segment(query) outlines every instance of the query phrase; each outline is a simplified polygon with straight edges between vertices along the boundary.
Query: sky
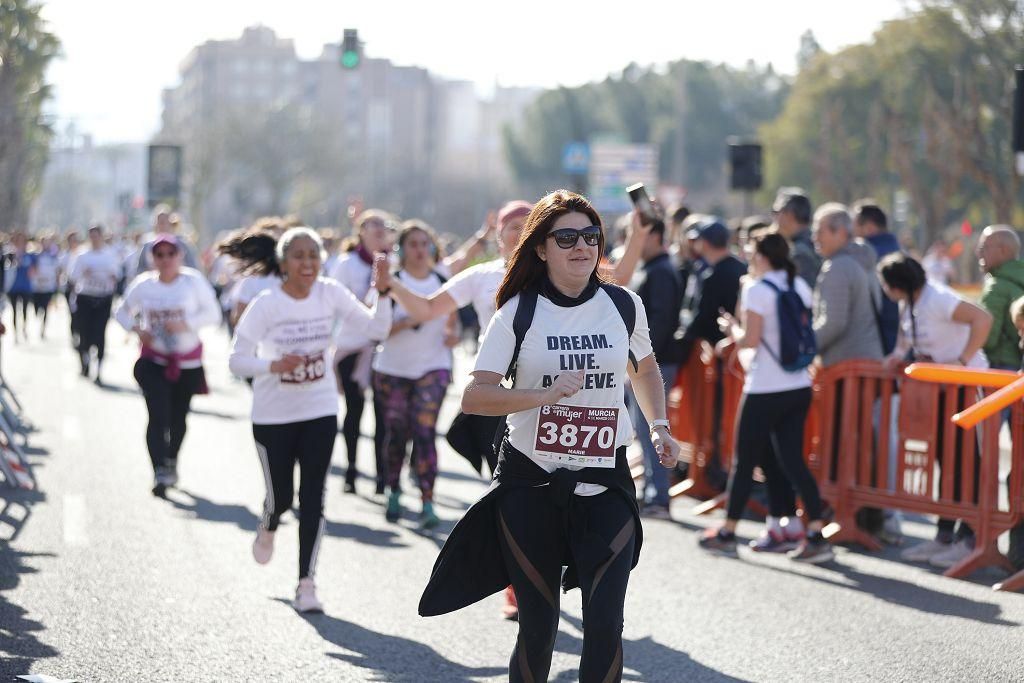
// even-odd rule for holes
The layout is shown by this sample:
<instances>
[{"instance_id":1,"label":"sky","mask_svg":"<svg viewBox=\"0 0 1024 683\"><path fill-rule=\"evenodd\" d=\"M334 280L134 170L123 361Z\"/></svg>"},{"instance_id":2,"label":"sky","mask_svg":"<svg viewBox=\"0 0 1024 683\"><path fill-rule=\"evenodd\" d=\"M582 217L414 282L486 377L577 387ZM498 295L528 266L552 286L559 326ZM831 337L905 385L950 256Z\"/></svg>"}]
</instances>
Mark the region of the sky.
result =
<instances>
[{"instance_id":1,"label":"sky","mask_svg":"<svg viewBox=\"0 0 1024 683\"><path fill-rule=\"evenodd\" d=\"M663 2L636 1L617 5L588 1L516 0L503 15L495 2L460 0L366 0L360 3L325 0L184 0L157 3L151 0L48 0L42 14L63 43L64 56L49 69L56 96L50 107L62 131L71 122L78 133L90 133L98 143L146 141L159 129L162 89L178 84L178 66L193 47L206 41L238 38L245 27L260 24L272 28L281 38L293 38L300 58L316 58L324 44L339 42L344 28L358 28L367 56L391 59L395 64L422 66L438 76L474 81L483 94L495 86L574 86L618 73L629 63L662 64L682 58L742 65L750 59L762 64L771 62L779 72L793 73L800 36L809 28L826 51L868 40L882 22L905 15L908 0L859 0L856 4L834 0L678 0Z\"/></svg>"}]
</instances>

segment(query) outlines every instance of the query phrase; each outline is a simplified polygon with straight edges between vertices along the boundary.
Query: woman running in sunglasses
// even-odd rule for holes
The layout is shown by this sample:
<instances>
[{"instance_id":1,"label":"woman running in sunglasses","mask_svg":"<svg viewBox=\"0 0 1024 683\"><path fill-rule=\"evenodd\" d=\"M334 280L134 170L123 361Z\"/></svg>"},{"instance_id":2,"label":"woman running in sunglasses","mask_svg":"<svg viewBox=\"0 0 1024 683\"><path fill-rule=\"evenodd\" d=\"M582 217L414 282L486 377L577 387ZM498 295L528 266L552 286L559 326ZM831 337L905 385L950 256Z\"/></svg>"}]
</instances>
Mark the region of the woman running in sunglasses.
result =
<instances>
[{"instance_id":1,"label":"woman running in sunglasses","mask_svg":"<svg viewBox=\"0 0 1024 683\"><path fill-rule=\"evenodd\" d=\"M623 662L621 639L625 593L630 570L638 560L642 536L634 487L626 460L626 448L634 436L622 391L628 373L644 413L652 417L652 438L664 467L674 467L680 447L669 435L662 380L651 348L645 311L638 296L601 280L597 266L605 242L600 218L586 198L563 190L544 197L531 211L496 298L498 309L485 336L462 406L466 412L508 416L508 428L501 447L496 478L488 492L467 513L446 542L420 604L421 615L434 615L456 610L502 589L510 580L518 596L520 631L510 662L510 681L547 680L557 628L559 586L583 589L584 645L580 681L621 681ZM521 339L515 334L517 308L535 301L532 322ZM505 374L514 369L512 389L500 385ZM623 310L629 304L632 331ZM570 565L563 578L563 560Z\"/></svg>"}]
</instances>

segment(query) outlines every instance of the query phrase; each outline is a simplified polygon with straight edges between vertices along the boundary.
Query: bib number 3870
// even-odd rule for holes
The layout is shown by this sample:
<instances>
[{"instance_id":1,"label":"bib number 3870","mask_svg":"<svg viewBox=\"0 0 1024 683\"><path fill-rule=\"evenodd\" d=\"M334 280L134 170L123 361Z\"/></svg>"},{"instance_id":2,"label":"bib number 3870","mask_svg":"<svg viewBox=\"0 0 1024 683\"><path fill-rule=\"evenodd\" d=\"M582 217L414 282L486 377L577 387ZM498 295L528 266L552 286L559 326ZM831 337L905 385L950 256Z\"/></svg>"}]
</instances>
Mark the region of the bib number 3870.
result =
<instances>
[{"instance_id":1,"label":"bib number 3870","mask_svg":"<svg viewBox=\"0 0 1024 683\"><path fill-rule=\"evenodd\" d=\"M618 408L599 408L559 405L541 406L539 413L534 453L539 459L561 465L613 468L615 463L615 445L618 416Z\"/></svg>"},{"instance_id":2,"label":"bib number 3870","mask_svg":"<svg viewBox=\"0 0 1024 683\"><path fill-rule=\"evenodd\" d=\"M292 386L309 384L320 380L324 378L326 373L326 364L323 352L305 356L302 364L301 364L291 371L286 373L282 373L280 377L281 382Z\"/></svg>"}]
</instances>

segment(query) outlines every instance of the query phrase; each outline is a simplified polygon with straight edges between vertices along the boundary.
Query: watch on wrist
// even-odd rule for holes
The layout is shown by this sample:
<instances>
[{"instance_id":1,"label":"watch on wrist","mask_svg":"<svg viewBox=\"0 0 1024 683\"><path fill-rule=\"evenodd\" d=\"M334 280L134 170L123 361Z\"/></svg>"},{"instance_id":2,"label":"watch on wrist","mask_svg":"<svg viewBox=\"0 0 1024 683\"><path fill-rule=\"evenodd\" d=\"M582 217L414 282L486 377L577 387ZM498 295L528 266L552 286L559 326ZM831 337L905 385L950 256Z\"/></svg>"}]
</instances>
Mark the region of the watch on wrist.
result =
<instances>
[{"instance_id":1,"label":"watch on wrist","mask_svg":"<svg viewBox=\"0 0 1024 683\"><path fill-rule=\"evenodd\" d=\"M649 422L649 428L652 433L656 428L660 427L664 427L666 430L670 430L670 423L668 419L656 419Z\"/></svg>"}]
</instances>

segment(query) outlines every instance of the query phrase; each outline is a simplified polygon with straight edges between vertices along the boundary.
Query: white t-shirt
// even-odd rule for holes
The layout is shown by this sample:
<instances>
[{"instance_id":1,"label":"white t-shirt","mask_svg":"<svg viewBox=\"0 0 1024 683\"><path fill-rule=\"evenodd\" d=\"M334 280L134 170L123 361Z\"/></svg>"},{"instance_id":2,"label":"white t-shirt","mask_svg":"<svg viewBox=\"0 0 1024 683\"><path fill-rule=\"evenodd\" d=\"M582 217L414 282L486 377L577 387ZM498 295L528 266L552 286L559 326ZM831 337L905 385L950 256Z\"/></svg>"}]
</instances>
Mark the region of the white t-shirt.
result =
<instances>
[{"instance_id":1,"label":"white t-shirt","mask_svg":"<svg viewBox=\"0 0 1024 683\"><path fill-rule=\"evenodd\" d=\"M254 377L252 419L255 424L284 424L304 421L337 414L338 400L331 348L335 323L359 328L369 335L385 336L391 324L391 303L387 296L375 302L373 310L364 305L345 287L330 279L319 278L306 298L294 299L280 287L265 290L252 301L241 318L235 331L229 365L234 375ZM292 373L270 373L271 362L287 354L305 355L307 362Z\"/></svg>"},{"instance_id":2,"label":"white t-shirt","mask_svg":"<svg viewBox=\"0 0 1024 683\"><path fill-rule=\"evenodd\" d=\"M161 282L157 272L151 271L138 275L128 287L122 300L115 312L115 319L127 330L131 330L137 322L141 328L153 335L153 349L162 354L187 354L200 345L199 328L220 324L222 314L213 290L203 275L194 269L182 267L178 277L170 283ZM165 325L171 321L184 321L189 328L186 332L174 333L167 331ZM180 361L180 367L193 368L201 366L200 360Z\"/></svg>"},{"instance_id":3,"label":"white t-shirt","mask_svg":"<svg viewBox=\"0 0 1024 683\"><path fill-rule=\"evenodd\" d=\"M275 275L265 275L261 276L247 276L238 281L233 288L230 296L230 300L232 307L239 304L243 305L247 305L258 295L262 292L268 289L280 286L280 278Z\"/></svg>"},{"instance_id":4,"label":"white t-shirt","mask_svg":"<svg viewBox=\"0 0 1024 683\"><path fill-rule=\"evenodd\" d=\"M116 253L110 248L104 247L98 250L87 248L77 253L73 259L69 278L75 285L75 294L98 297L110 296L114 294L117 282L122 272L121 265Z\"/></svg>"},{"instance_id":5,"label":"white t-shirt","mask_svg":"<svg viewBox=\"0 0 1024 683\"><path fill-rule=\"evenodd\" d=\"M448 294L460 308L472 303L478 317L482 338L495 312L495 297L505 274L506 267L504 259L500 258L476 265L461 272L443 285L440 291Z\"/></svg>"},{"instance_id":6,"label":"white t-shirt","mask_svg":"<svg viewBox=\"0 0 1024 683\"><path fill-rule=\"evenodd\" d=\"M405 329L389 337L380 346L374 358L373 369L377 372L407 379L419 379L431 371L452 368L452 352L444 343L448 316L442 316L420 324L418 329ZM398 276L402 283L411 291L422 296L428 296L438 290L442 283L439 277L433 272L423 279L416 278L402 270ZM394 318L396 322L409 316L397 302L394 306Z\"/></svg>"},{"instance_id":7,"label":"white t-shirt","mask_svg":"<svg viewBox=\"0 0 1024 683\"><path fill-rule=\"evenodd\" d=\"M369 291L372 277L372 265L364 262L356 251L350 251L340 255L329 271L325 271L326 276L336 280L350 290L357 299L364 301ZM341 327L335 340L337 347L341 353L346 354L362 349L371 344L372 340L360 331L357 326L349 326Z\"/></svg>"},{"instance_id":8,"label":"white t-shirt","mask_svg":"<svg viewBox=\"0 0 1024 683\"><path fill-rule=\"evenodd\" d=\"M901 330L903 338L913 346L917 355L929 355L934 363L956 364L970 337L970 326L953 320L954 311L963 300L949 288L936 282L927 282L913 308L914 322L910 316L910 309L905 302L900 302ZM968 368L988 368L988 361L983 351L979 350L970 360Z\"/></svg>"},{"instance_id":9,"label":"white t-shirt","mask_svg":"<svg viewBox=\"0 0 1024 683\"><path fill-rule=\"evenodd\" d=\"M35 271L32 282L33 291L41 293L52 293L57 291L58 285L58 273L60 266L60 258L55 252L41 252L36 256Z\"/></svg>"},{"instance_id":10,"label":"white t-shirt","mask_svg":"<svg viewBox=\"0 0 1024 683\"><path fill-rule=\"evenodd\" d=\"M631 443L634 435L631 421L624 404L624 390L629 362L627 347L639 361L652 354L647 315L640 299L634 292L628 292L635 303L637 315L632 337L627 340L627 329L612 300L601 289L587 302L571 307L560 307L541 295L538 299L532 325L524 337L518 360L515 389L541 389L550 386L563 368L586 369L585 387L572 396L559 401L559 405L618 410L614 442L615 449ZM505 374L512 359L515 343L513 323L519 300L518 294L496 312L484 337L474 370ZM535 450L541 407L510 414L507 418L510 444L549 473L560 467L577 470L582 467L555 463L535 457ZM595 495L604 491L605 487L593 484L579 483L574 492L579 495Z\"/></svg>"},{"instance_id":11,"label":"white t-shirt","mask_svg":"<svg viewBox=\"0 0 1024 683\"><path fill-rule=\"evenodd\" d=\"M744 392L750 394L759 394L783 392L812 386L808 368L793 373L785 371L771 354L778 356L780 349L780 336L777 303L778 293L758 279L746 281L741 292L740 311L758 313L763 319L761 342L756 349L743 349L740 353L740 360L746 370ZM793 280L796 291L809 309L812 302L812 291L802 278L797 277ZM767 273L763 276L784 291L789 289L787 273L781 270ZM767 343L771 353L764 347Z\"/></svg>"}]
</instances>

